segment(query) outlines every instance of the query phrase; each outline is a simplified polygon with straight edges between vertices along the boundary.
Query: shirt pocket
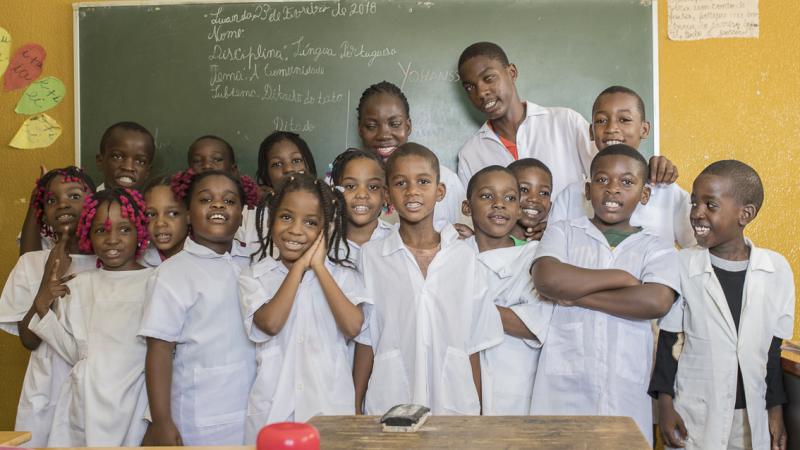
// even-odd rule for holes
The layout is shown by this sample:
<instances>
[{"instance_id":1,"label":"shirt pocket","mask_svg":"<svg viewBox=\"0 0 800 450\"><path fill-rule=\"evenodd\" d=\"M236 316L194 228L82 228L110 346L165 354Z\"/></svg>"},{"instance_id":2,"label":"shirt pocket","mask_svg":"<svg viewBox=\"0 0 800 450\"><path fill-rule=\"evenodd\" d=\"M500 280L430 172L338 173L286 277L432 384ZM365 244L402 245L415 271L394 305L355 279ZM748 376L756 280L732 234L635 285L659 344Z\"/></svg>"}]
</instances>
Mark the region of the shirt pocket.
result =
<instances>
[{"instance_id":1,"label":"shirt pocket","mask_svg":"<svg viewBox=\"0 0 800 450\"><path fill-rule=\"evenodd\" d=\"M279 346L273 346L264 350L258 366L255 380L250 393L247 410L248 415L264 413L269 412L276 392L282 366L283 352Z\"/></svg>"},{"instance_id":2,"label":"shirt pocket","mask_svg":"<svg viewBox=\"0 0 800 450\"><path fill-rule=\"evenodd\" d=\"M410 402L410 392L408 380L401 353L399 348L376 356L373 362L373 369L368 386L365 402L366 411L371 414L382 414L395 405L406 403Z\"/></svg>"},{"instance_id":3,"label":"shirt pocket","mask_svg":"<svg viewBox=\"0 0 800 450\"><path fill-rule=\"evenodd\" d=\"M547 359L545 363L545 371L548 375L571 376L577 375L583 373L585 365L583 325L580 321L575 323L557 324L551 324L551 328L548 334L547 342L543 347L547 353Z\"/></svg>"},{"instance_id":4,"label":"shirt pocket","mask_svg":"<svg viewBox=\"0 0 800 450\"><path fill-rule=\"evenodd\" d=\"M445 356L442 378L442 404L446 414L469 415L478 415L480 411L480 404L472 375L472 367L467 353L459 349L448 347Z\"/></svg>"},{"instance_id":5,"label":"shirt pocket","mask_svg":"<svg viewBox=\"0 0 800 450\"><path fill-rule=\"evenodd\" d=\"M246 410L248 391L246 380L247 376L247 369L245 360L237 363L221 366L206 368L199 367L194 369L195 399L194 403L195 423L196 427L203 427L235 423L244 420Z\"/></svg>"},{"instance_id":6,"label":"shirt pocket","mask_svg":"<svg viewBox=\"0 0 800 450\"><path fill-rule=\"evenodd\" d=\"M648 342L651 342L646 333L652 333L649 327L645 329L623 323L618 323L617 330L617 339L615 352L615 366L617 375L626 380L639 384L644 384L647 380L649 364L648 364L652 349L648 347Z\"/></svg>"}]
</instances>

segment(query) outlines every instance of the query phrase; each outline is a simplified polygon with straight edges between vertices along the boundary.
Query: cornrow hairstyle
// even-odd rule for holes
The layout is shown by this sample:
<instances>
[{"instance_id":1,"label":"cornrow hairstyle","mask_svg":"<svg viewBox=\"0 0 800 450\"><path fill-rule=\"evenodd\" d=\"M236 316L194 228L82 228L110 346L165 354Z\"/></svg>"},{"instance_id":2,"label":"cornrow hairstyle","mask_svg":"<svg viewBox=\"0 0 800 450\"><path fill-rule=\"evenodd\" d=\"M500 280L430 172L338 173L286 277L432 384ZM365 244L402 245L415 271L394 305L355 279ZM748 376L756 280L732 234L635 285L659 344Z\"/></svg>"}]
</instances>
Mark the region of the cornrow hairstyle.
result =
<instances>
[{"instance_id":1,"label":"cornrow hairstyle","mask_svg":"<svg viewBox=\"0 0 800 450\"><path fill-rule=\"evenodd\" d=\"M385 167L384 163L380 157L371 151L367 151L355 148L348 148L334 159L330 176L331 178L331 182L335 187L341 184L344 172L348 163L354 160L362 158L372 160L385 172Z\"/></svg>"},{"instance_id":2,"label":"cornrow hairstyle","mask_svg":"<svg viewBox=\"0 0 800 450\"><path fill-rule=\"evenodd\" d=\"M116 129L138 132L145 135L148 140L148 152L152 158L155 152L155 140L152 134L143 126L135 122L127 121L119 122L112 125L106 129L101 138L100 145L100 154L105 154L106 147L111 136Z\"/></svg>"},{"instance_id":3,"label":"cornrow hairstyle","mask_svg":"<svg viewBox=\"0 0 800 450\"><path fill-rule=\"evenodd\" d=\"M605 95L620 93L632 96L637 100L637 108L641 116L641 121L646 121L645 105L643 100L639 94L632 89L622 86L614 85L616 86L611 86L603 90L596 98L592 106L592 114L596 113L595 112L600 98Z\"/></svg>"},{"instance_id":4,"label":"cornrow hairstyle","mask_svg":"<svg viewBox=\"0 0 800 450\"><path fill-rule=\"evenodd\" d=\"M86 172L75 166L67 166L67 167L51 170L36 180L35 194L32 205L40 231L41 236L52 237L54 232L51 226L45 223L44 218L44 211L46 203L51 194L48 190L49 184L58 177L63 177L63 183L75 182L82 185L87 195L95 192L96 187L92 179Z\"/></svg>"},{"instance_id":5,"label":"cornrow hairstyle","mask_svg":"<svg viewBox=\"0 0 800 450\"><path fill-rule=\"evenodd\" d=\"M188 149L187 156L187 161L191 166L191 155L194 148L197 143L202 140L214 140L219 142L225 147L232 165L236 164L235 152L231 144L224 139L218 136L214 135L203 135L193 141L190 145Z\"/></svg>"},{"instance_id":6,"label":"cornrow hairstyle","mask_svg":"<svg viewBox=\"0 0 800 450\"><path fill-rule=\"evenodd\" d=\"M552 173L548 166L543 162L535 158L521 158L509 164L507 168L516 174L520 170L530 168L538 168L547 173L550 178L552 184Z\"/></svg>"},{"instance_id":7,"label":"cornrow hairstyle","mask_svg":"<svg viewBox=\"0 0 800 450\"><path fill-rule=\"evenodd\" d=\"M728 179L730 183L733 196L741 205L753 204L756 208L756 213L760 210L763 204L764 198L764 191L762 181L757 171L750 166L738 160L721 160L712 163L703 170L699 175L713 175Z\"/></svg>"},{"instance_id":8,"label":"cornrow hairstyle","mask_svg":"<svg viewBox=\"0 0 800 450\"><path fill-rule=\"evenodd\" d=\"M516 180L514 173L508 168L498 165L490 165L480 170L473 175L470 179L468 183L466 194L466 199L470 200L473 192L476 186L475 185L480 177L488 173L495 172L502 172L507 174Z\"/></svg>"},{"instance_id":9,"label":"cornrow hairstyle","mask_svg":"<svg viewBox=\"0 0 800 450\"><path fill-rule=\"evenodd\" d=\"M468 60L479 56L483 56L500 61L504 67L507 67L510 63L506 54L500 46L491 42L478 42L469 46L463 51L459 57L457 67L460 71L461 66Z\"/></svg>"},{"instance_id":10,"label":"cornrow hairstyle","mask_svg":"<svg viewBox=\"0 0 800 450\"><path fill-rule=\"evenodd\" d=\"M267 161L269 153L274 145L283 141L288 141L293 143L300 151L305 163L306 168L306 172L316 177L317 171L313 155L307 143L296 133L285 131L274 131L262 141L259 147L257 166L256 180L259 184L275 188L273 182L269 177L268 170L269 166Z\"/></svg>"},{"instance_id":11,"label":"cornrow hairstyle","mask_svg":"<svg viewBox=\"0 0 800 450\"><path fill-rule=\"evenodd\" d=\"M87 195L79 221L77 231L79 239L79 247L82 252L88 254L94 253L90 236L93 221L99 208L104 205L108 208L114 203L119 203L122 217L126 218L134 225L137 235L137 246L134 258L139 259L142 253L147 247L149 240L147 229L148 220L145 214L146 206L141 193L132 189L116 187L118 188L108 189L92 194ZM107 218L105 226L109 227L110 223ZM102 263L98 257L98 268Z\"/></svg>"},{"instance_id":12,"label":"cornrow hairstyle","mask_svg":"<svg viewBox=\"0 0 800 450\"><path fill-rule=\"evenodd\" d=\"M323 238L327 244L327 257L331 262L351 268L356 268L349 260L350 254L350 248L346 238L347 234L347 218L343 194L337 189L331 187L322 180L308 174L297 173L289 176L281 185L275 195L263 200L256 210L256 228L261 247L252 257L261 260L273 253L274 242L272 232L277 215L276 212L287 193L294 192L308 192L315 195L318 199L322 209L323 221L321 228ZM268 229L264 230L264 219L267 209L269 214Z\"/></svg>"},{"instance_id":13,"label":"cornrow hairstyle","mask_svg":"<svg viewBox=\"0 0 800 450\"><path fill-rule=\"evenodd\" d=\"M242 178L228 172L219 170L212 170L198 174L196 174L192 169L176 172L170 179L170 185L175 196L179 200L183 200L188 208L189 208L193 190L198 182L206 177L214 175L223 176L231 180L236 185L239 196L243 206L252 209L258 204L258 199L259 195L257 186L253 187L252 178L246 177L250 180L245 182ZM249 183L246 189L244 183Z\"/></svg>"},{"instance_id":14,"label":"cornrow hairstyle","mask_svg":"<svg viewBox=\"0 0 800 450\"><path fill-rule=\"evenodd\" d=\"M369 98L375 95L383 93L393 95L399 98L402 102L406 117L410 117L410 108L409 103L405 95L399 87L392 83L385 80L370 86L365 90L363 92L359 100L357 108L357 121L361 122L361 116L364 105Z\"/></svg>"}]
</instances>

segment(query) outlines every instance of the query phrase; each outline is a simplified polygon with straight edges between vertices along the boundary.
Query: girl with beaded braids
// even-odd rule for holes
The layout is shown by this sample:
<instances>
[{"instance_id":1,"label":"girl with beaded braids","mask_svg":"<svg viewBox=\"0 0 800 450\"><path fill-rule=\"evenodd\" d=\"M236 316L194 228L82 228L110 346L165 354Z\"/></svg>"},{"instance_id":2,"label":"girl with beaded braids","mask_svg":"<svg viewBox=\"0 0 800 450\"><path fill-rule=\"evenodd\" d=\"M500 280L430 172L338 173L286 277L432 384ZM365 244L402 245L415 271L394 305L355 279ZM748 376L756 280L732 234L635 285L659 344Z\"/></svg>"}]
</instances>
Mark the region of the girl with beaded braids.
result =
<instances>
[{"instance_id":1,"label":"girl with beaded braids","mask_svg":"<svg viewBox=\"0 0 800 450\"><path fill-rule=\"evenodd\" d=\"M361 95L357 109L358 132L365 149L374 153L386 161L393 152L401 145L407 143L412 130L409 104L406 97L399 87L387 81L383 81L369 86ZM436 206L434 212L434 228L439 231L448 223L455 224L460 220L465 220L461 214L461 204L466 198L465 188L454 171L440 164L438 181L445 185L445 196ZM389 214L384 217L392 223L397 223L397 214Z\"/></svg>"},{"instance_id":2,"label":"girl with beaded braids","mask_svg":"<svg viewBox=\"0 0 800 450\"><path fill-rule=\"evenodd\" d=\"M346 235L347 223L343 195L322 181L306 174L293 174L286 178L269 205L269 227L265 236L261 230L262 246L258 254L258 261L243 271L239 281L245 328L250 339L257 344L257 376L249 397L245 442L254 444L258 431L266 424L285 421L305 421L316 415L354 415L354 391L348 355L348 341L360 333L364 319L362 303L371 301L363 297L363 283L359 274L348 262ZM270 257L274 246L279 252L277 260ZM301 392L294 388L299 385L304 386Z\"/></svg>"},{"instance_id":3,"label":"girl with beaded braids","mask_svg":"<svg viewBox=\"0 0 800 450\"><path fill-rule=\"evenodd\" d=\"M44 447L47 443L58 393L71 368L48 344L44 343L28 328L28 324L35 313L34 300L38 295L44 295L55 286L72 278L65 273L78 273L95 269L95 256L80 254L76 230L85 196L94 192L94 184L88 175L76 167L70 167L52 170L46 173L36 182L30 206L30 224L34 225L34 241L47 243L47 249L25 252L19 259L10 274L0 297L0 329L20 337L21 342L31 353L24 379L17 410L15 429L32 431L32 439L29 445L33 447ZM57 258L60 262L57 268L54 263Z\"/></svg>"},{"instance_id":4,"label":"girl with beaded braids","mask_svg":"<svg viewBox=\"0 0 800 450\"><path fill-rule=\"evenodd\" d=\"M37 296L35 303L36 314L30 321L29 328L56 351L65 361L73 366L59 394L47 447L138 446L147 426L143 419L147 405L144 374L146 345L137 335L145 299L147 281L154 269L143 267L137 260L149 242L144 200L137 191L125 188L110 188L87 197L78 225L81 251L96 254L99 268L79 274L65 283L54 276L48 280L52 286L47 295ZM52 310L52 304L62 295L57 313ZM54 263L57 268L62 262L58 258Z\"/></svg>"}]
</instances>

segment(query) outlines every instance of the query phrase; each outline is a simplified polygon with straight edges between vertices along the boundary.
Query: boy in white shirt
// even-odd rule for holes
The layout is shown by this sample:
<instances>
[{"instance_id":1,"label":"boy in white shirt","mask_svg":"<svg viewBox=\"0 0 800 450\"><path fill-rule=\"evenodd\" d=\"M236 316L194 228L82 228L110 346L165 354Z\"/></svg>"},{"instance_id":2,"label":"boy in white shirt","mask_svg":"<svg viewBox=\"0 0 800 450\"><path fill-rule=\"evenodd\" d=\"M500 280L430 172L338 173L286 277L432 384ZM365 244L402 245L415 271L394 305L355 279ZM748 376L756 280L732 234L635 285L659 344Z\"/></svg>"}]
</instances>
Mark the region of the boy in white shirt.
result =
<instances>
[{"instance_id":1,"label":"boy in white shirt","mask_svg":"<svg viewBox=\"0 0 800 450\"><path fill-rule=\"evenodd\" d=\"M505 166L518 159L532 157L545 163L554 175L553 195L557 195L570 183L583 181L589 173L590 162L597 151L588 134L588 122L577 112L567 108L542 106L520 100L515 84L518 73L517 67L511 63L503 50L496 43L481 42L470 45L462 52L458 61L458 69L462 84L472 104L488 119L462 147L459 152L458 175L465 186L473 174L482 168L493 164ZM651 158L651 168L656 176L651 182L662 183L672 179L673 169L671 161L659 156Z\"/></svg>"},{"instance_id":2,"label":"boy in white shirt","mask_svg":"<svg viewBox=\"0 0 800 450\"><path fill-rule=\"evenodd\" d=\"M477 172L467 185L468 200L464 201L462 213L471 217L475 228L475 235L465 240L478 251L478 258L489 271L489 298L493 300L499 312L505 333L501 344L485 350L481 354L483 415L527 415L530 411L531 397L540 351L553 306L551 302L541 302L536 296L529 271L539 241L515 240L510 234L521 214L519 182L511 170L500 166L490 166Z\"/></svg>"},{"instance_id":3,"label":"boy in white shirt","mask_svg":"<svg viewBox=\"0 0 800 450\"><path fill-rule=\"evenodd\" d=\"M591 183L585 188L595 211L593 218L584 217L549 224L538 247L533 268L533 280L539 294L556 302L547 333L547 344L543 347L533 390L532 415L603 415L632 417L648 441L652 442L652 403L646 392L651 368L653 341L650 320L664 316L670 309L679 291L679 278L677 272L677 253L672 243L629 223L636 204L648 202L649 190L645 185L647 163L638 151L621 143L601 150L591 163Z\"/></svg>"},{"instance_id":4,"label":"boy in white shirt","mask_svg":"<svg viewBox=\"0 0 800 450\"><path fill-rule=\"evenodd\" d=\"M362 249L360 266L363 272L367 296L375 299L374 307L367 309L368 324L357 340L353 370L356 395L356 413L383 414L391 407L403 403L416 403L428 406L433 414L478 415L481 410L480 396L481 386L479 352L503 341L503 330L498 311L487 295L486 273L468 244L460 240L452 225L447 225L438 233L433 226L433 207L444 197L445 188L439 179L439 162L434 153L419 144L407 143L400 146L389 158L386 165L389 197L400 217L400 225L385 239L366 243Z\"/></svg>"},{"instance_id":5,"label":"boy in white shirt","mask_svg":"<svg viewBox=\"0 0 800 450\"><path fill-rule=\"evenodd\" d=\"M589 135L600 151L610 145L622 143L638 149L641 142L649 136L650 124L646 119L644 102L636 92L623 86L612 86L599 93L592 107L592 123L589 127ZM696 244L689 220L689 194L674 183L678 170L674 170L671 178L660 184L650 183L650 197L647 203L637 207L631 218L631 224L646 227L658 235L675 242L684 249ZM554 200L549 220L553 222L572 219L585 215L590 217L593 213L592 207L585 195L585 182L579 181L568 185ZM658 179L658 174L651 173L649 179Z\"/></svg>"},{"instance_id":6,"label":"boy in white shirt","mask_svg":"<svg viewBox=\"0 0 800 450\"><path fill-rule=\"evenodd\" d=\"M763 202L763 187L756 171L740 161L726 160L712 163L695 180L692 192L691 222L699 245L679 252L682 296L662 322L654 373L649 392L658 399L660 426L667 446L693 449L785 449L787 444L782 405L787 401L783 388L780 354L781 341L792 337L794 320L795 294L792 271L785 258L774 251L758 248L743 235L744 228L755 218ZM682 331L685 340L678 360L672 356L672 348Z\"/></svg>"}]
</instances>

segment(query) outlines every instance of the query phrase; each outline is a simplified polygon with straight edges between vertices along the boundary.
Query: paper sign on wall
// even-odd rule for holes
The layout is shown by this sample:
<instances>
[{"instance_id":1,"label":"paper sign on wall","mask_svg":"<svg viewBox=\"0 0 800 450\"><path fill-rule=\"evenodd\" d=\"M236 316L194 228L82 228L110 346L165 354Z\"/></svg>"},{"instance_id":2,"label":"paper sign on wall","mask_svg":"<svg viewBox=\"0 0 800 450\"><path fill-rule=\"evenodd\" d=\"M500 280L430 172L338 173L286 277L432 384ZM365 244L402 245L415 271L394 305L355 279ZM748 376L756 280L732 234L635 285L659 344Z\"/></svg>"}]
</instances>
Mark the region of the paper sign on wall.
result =
<instances>
[{"instance_id":1,"label":"paper sign on wall","mask_svg":"<svg viewBox=\"0 0 800 450\"><path fill-rule=\"evenodd\" d=\"M4 76L4 90L9 91L18 89L28 85L38 78L42 71L46 53L44 48L37 44L26 44L18 49L11 58L7 69Z\"/></svg>"},{"instance_id":2,"label":"paper sign on wall","mask_svg":"<svg viewBox=\"0 0 800 450\"><path fill-rule=\"evenodd\" d=\"M728 38L732 37L759 38L759 19L758 0L668 0L668 37L673 40L696 40L714 38Z\"/></svg>"},{"instance_id":3,"label":"paper sign on wall","mask_svg":"<svg viewBox=\"0 0 800 450\"><path fill-rule=\"evenodd\" d=\"M65 86L63 82L57 78L50 76L37 81L30 85L20 99L15 109L18 114L36 114L51 109L63 100L65 92Z\"/></svg>"},{"instance_id":4,"label":"paper sign on wall","mask_svg":"<svg viewBox=\"0 0 800 450\"><path fill-rule=\"evenodd\" d=\"M10 57L11 43L11 37L9 33L4 29L0 26L0 73L4 73L8 65Z\"/></svg>"},{"instance_id":5,"label":"paper sign on wall","mask_svg":"<svg viewBox=\"0 0 800 450\"><path fill-rule=\"evenodd\" d=\"M60 125L51 117L43 113L30 117L25 121L9 144L12 147L20 149L31 149L48 147L60 136L62 129Z\"/></svg>"}]
</instances>

